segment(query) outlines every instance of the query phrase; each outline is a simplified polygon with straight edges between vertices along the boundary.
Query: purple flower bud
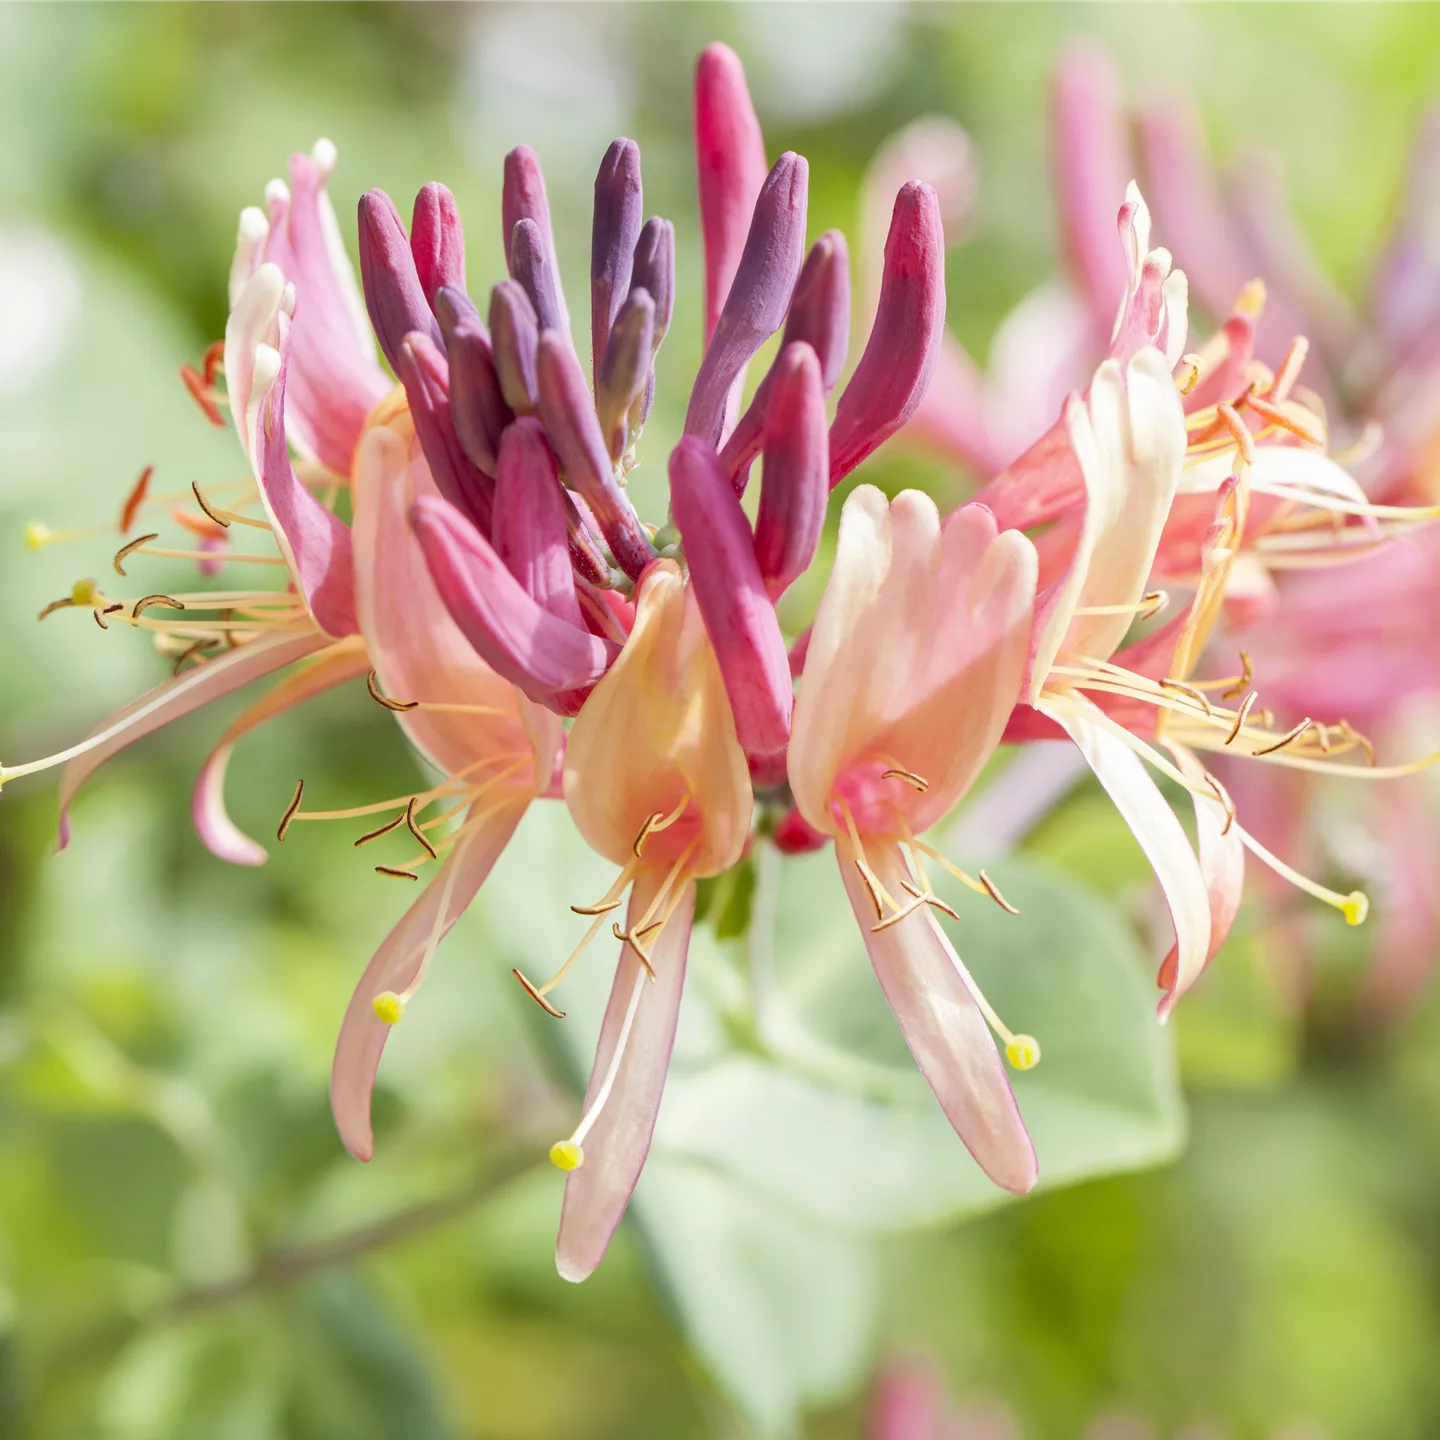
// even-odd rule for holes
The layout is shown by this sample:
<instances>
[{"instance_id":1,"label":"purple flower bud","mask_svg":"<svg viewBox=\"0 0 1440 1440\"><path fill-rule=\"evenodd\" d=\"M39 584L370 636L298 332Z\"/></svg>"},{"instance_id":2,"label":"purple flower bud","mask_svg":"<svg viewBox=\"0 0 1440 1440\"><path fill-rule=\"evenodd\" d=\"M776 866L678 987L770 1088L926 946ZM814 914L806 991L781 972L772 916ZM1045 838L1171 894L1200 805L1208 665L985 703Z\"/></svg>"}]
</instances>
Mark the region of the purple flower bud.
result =
<instances>
[{"instance_id":1,"label":"purple flower bud","mask_svg":"<svg viewBox=\"0 0 1440 1440\"><path fill-rule=\"evenodd\" d=\"M696 379L686 417L685 433L718 445L722 433L728 393L753 353L784 321L804 253L808 167L804 158L787 151L777 162L762 187L738 270Z\"/></svg>"},{"instance_id":2,"label":"purple flower bud","mask_svg":"<svg viewBox=\"0 0 1440 1440\"><path fill-rule=\"evenodd\" d=\"M810 345L819 359L824 393L828 394L837 382L844 366L849 338L850 294L847 246L842 232L831 230L819 237L809 252L792 296L783 337L783 346L801 342ZM760 453L775 368L773 364L722 450L721 460L742 495L748 481L749 467Z\"/></svg>"},{"instance_id":3,"label":"purple flower bud","mask_svg":"<svg viewBox=\"0 0 1440 1440\"><path fill-rule=\"evenodd\" d=\"M592 232L591 283L592 373L598 378L612 324L630 288L635 247L640 233L642 206L640 155L638 146L630 139L618 138L609 146L595 179Z\"/></svg>"},{"instance_id":4,"label":"purple flower bud","mask_svg":"<svg viewBox=\"0 0 1440 1440\"><path fill-rule=\"evenodd\" d=\"M399 348L396 369L404 386L415 430L438 490L483 532L488 535L492 519L493 480L473 464L460 442L451 411L449 369L446 358L427 335L416 332L405 337Z\"/></svg>"},{"instance_id":5,"label":"purple flower bud","mask_svg":"<svg viewBox=\"0 0 1440 1440\"><path fill-rule=\"evenodd\" d=\"M532 414L537 404L536 359L539 331L536 315L524 288L516 280L500 282L492 291L489 317L493 358L505 402L517 414Z\"/></svg>"},{"instance_id":6,"label":"purple flower bud","mask_svg":"<svg viewBox=\"0 0 1440 1440\"><path fill-rule=\"evenodd\" d=\"M410 242L413 259L422 290L433 307L437 291L443 286L454 286L463 292L465 284L465 255L463 230L453 195L446 186L430 181L417 194L413 215Z\"/></svg>"},{"instance_id":7,"label":"purple flower bud","mask_svg":"<svg viewBox=\"0 0 1440 1440\"><path fill-rule=\"evenodd\" d=\"M507 262L511 255L515 226L523 219L532 220L538 228L555 277L556 299L563 332L568 336L570 332L569 319L559 281L554 236L545 184L537 157L531 147L520 145L505 157L502 199L502 236Z\"/></svg>"},{"instance_id":8,"label":"purple flower bud","mask_svg":"<svg viewBox=\"0 0 1440 1440\"><path fill-rule=\"evenodd\" d=\"M652 545L621 487L616 482L593 403L577 358L559 334L548 330L540 336L537 364L540 414L569 483L589 507L619 566L634 580L655 557Z\"/></svg>"},{"instance_id":9,"label":"purple flower bud","mask_svg":"<svg viewBox=\"0 0 1440 1440\"><path fill-rule=\"evenodd\" d=\"M646 289L655 305L653 346L657 351L671 323L674 303L675 249L675 231L672 223L659 217L652 217L644 226L636 243L630 281L631 289Z\"/></svg>"},{"instance_id":10,"label":"purple flower bud","mask_svg":"<svg viewBox=\"0 0 1440 1440\"><path fill-rule=\"evenodd\" d=\"M521 285L532 304L540 330L552 329L568 336L568 326L559 294L558 276L553 250L547 247L543 234L535 221L523 218L516 225L511 237L509 253L509 267L512 278Z\"/></svg>"},{"instance_id":11,"label":"purple flower bud","mask_svg":"<svg viewBox=\"0 0 1440 1440\"><path fill-rule=\"evenodd\" d=\"M734 52L725 45L712 44L703 51L697 63L694 92L694 134L706 271L706 341L713 335L744 250L753 212L767 170L764 141L747 88L743 67Z\"/></svg>"},{"instance_id":12,"label":"purple flower bud","mask_svg":"<svg viewBox=\"0 0 1440 1440\"><path fill-rule=\"evenodd\" d=\"M770 374L770 394L765 414L763 479L755 535L755 557L769 596L775 601L810 565L821 537L829 493L828 435L822 367L813 349L802 341L785 346Z\"/></svg>"},{"instance_id":13,"label":"purple flower bud","mask_svg":"<svg viewBox=\"0 0 1440 1440\"><path fill-rule=\"evenodd\" d=\"M535 418L522 418L507 428L501 445L490 541L497 554L525 590L544 610L578 628L584 628L568 551L566 504L553 456L542 425Z\"/></svg>"},{"instance_id":14,"label":"purple flower bud","mask_svg":"<svg viewBox=\"0 0 1440 1440\"><path fill-rule=\"evenodd\" d=\"M440 332L419 279L403 223L388 195L377 189L362 195L358 209L358 234L361 281L371 322L385 357L398 374L397 358L401 342L414 331L428 335L437 347L442 344Z\"/></svg>"},{"instance_id":15,"label":"purple flower bud","mask_svg":"<svg viewBox=\"0 0 1440 1440\"><path fill-rule=\"evenodd\" d=\"M645 289L633 289L617 314L597 375L595 408L611 459L618 462L625 450L629 437L628 417L637 400L642 398L651 374L655 305Z\"/></svg>"},{"instance_id":16,"label":"purple flower bud","mask_svg":"<svg viewBox=\"0 0 1440 1440\"><path fill-rule=\"evenodd\" d=\"M767 774L774 770L788 743L793 694L789 663L780 628L757 563L749 522L713 447L696 437L683 437L669 460L672 513L683 538L691 585L723 676L739 740L756 770Z\"/></svg>"},{"instance_id":17,"label":"purple flower bud","mask_svg":"<svg viewBox=\"0 0 1440 1440\"><path fill-rule=\"evenodd\" d=\"M830 434L831 486L835 485L909 418L925 395L939 357L945 314L943 227L936 193L928 184L908 182L897 195L884 251L884 267L875 321L863 355L839 401Z\"/></svg>"},{"instance_id":18,"label":"purple flower bud","mask_svg":"<svg viewBox=\"0 0 1440 1440\"><path fill-rule=\"evenodd\" d=\"M606 670L620 648L551 614L537 603L509 571L486 539L455 507L437 496L420 496L411 511L411 521L436 588L455 623L481 657L500 675L538 702L563 711L558 696L592 685Z\"/></svg>"},{"instance_id":19,"label":"purple flower bud","mask_svg":"<svg viewBox=\"0 0 1440 1440\"><path fill-rule=\"evenodd\" d=\"M469 459L488 475L497 476L499 449L503 433L514 417L502 393L487 332L464 294L445 286L436 296L436 307L448 353L452 417L458 438Z\"/></svg>"}]
</instances>

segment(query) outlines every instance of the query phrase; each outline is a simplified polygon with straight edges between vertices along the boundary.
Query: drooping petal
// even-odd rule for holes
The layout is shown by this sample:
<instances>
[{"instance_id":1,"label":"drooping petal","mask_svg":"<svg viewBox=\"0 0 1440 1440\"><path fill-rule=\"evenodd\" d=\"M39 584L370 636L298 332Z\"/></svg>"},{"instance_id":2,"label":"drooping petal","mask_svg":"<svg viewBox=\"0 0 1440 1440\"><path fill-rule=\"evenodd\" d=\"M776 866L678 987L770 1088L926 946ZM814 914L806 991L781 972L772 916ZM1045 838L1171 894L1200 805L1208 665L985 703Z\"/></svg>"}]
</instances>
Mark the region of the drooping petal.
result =
<instances>
[{"instance_id":1,"label":"drooping petal","mask_svg":"<svg viewBox=\"0 0 1440 1440\"><path fill-rule=\"evenodd\" d=\"M330 1091L332 1111L342 1142L354 1157L364 1162L372 1158L371 1094L383 1050L393 1026L376 1016L375 998L386 991L399 995L414 983L440 943L477 893L516 828L529 802L528 794L495 802L485 802L467 820L467 831L454 843L437 874L389 934L368 965L352 997L341 1026L332 1067Z\"/></svg>"},{"instance_id":2,"label":"drooping petal","mask_svg":"<svg viewBox=\"0 0 1440 1440\"><path fill-rule=\"evenodd\" d=\"M624 1213L647 1156L673 1048L695 902L695 883L687 880L677 908L654 943L650 958L656 978L652 984L629 945L623 945L583 1105L588 1109L605 1083L638 985L642 987L621 1058L603 1110L584 1141L584 1163L567 1177L556 1249L556 1268L563 1279L579 1284L598 1266ZM665 872L648 867L637 876L629 902L627 929L639 923L664 880Z\"/></svg>"},{"instance_id":3,"label":"drooping petal","mask_svg":"<svg viewBox=\"0 0 1440 1440\"><path fill-rule=\"evenodd\" d=\"M960 959L926 906L877 934L874 906L866 883L843 846L836 849L842 877L877 978L914 1059L960 1139L992 1182L1019 1195L1030 1191L1038 1176L1037 1160L1002 1062L984 1017L960 972ZM867 859L882 884L893 894L904 894L901 882L909 878L898 843L867 846Z\"/></svg>"},{"instance_id":4,"label":"drooping petal","mask_svg":"<svg viewBox=\"0 0 1440 1440\"><path fill-rule=\"evenodd\" d=\"M157 686L111 716L82 742L90 746L68 763L59 786L60 832L58 848L64 850L69 838L68 810L77 792L101 764L142 737L247 684L327 647L328 638L312 628L275 633L245 644Z\"/></svg>"},{"instance_id":5,"label":"drooping petal","mask_svg":"<svg viewBox=\"0 0 1440 1440\"><path fill-rule=\"evenodd\" d=\"M250 731L305 700L366 673L372 665L360 637L354 636L336 643L303 668L284 678L259 700L247 708L227 728L201 768L192 791L191 816L199 836L211 853L230 863L255 866L267 862L268 851L236 826L226 810L224 788L229 761L237 742Z\"/></svg>"}]
</instances>

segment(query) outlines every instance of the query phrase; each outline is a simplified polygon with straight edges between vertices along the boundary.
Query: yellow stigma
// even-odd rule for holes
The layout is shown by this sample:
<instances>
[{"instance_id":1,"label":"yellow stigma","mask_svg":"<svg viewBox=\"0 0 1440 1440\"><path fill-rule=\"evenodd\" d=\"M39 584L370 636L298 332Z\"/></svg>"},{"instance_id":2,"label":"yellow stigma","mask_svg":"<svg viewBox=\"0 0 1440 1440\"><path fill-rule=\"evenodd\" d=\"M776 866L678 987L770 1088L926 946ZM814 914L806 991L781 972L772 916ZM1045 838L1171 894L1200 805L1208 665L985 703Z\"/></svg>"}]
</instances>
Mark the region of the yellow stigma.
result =
<instances>
[{"instance_id":1,"label":"yellow stigma","mask_svg":"<svg viewBox=\"0 0 1440 1440\"><path fill-rule=\"evenodd\" d=\"M562 1171L571 1171L580 1167L584 1160L583 1148L572 1140L558 1142L551 1147L549 1157L553 1164Z\"/></svg>"},{"instance_id":2,"label":"yellow stigma","mask_svg":"<svg viewBox=\"0 0 1440 1440\"><path fill-rule=\"evenodd\" d=\"M1243 286L1234 304L1235 311L1258 319L1264 309L1267 298L1266 287L1263 280L1257 278Z\"/></svg>"},{"instance_id":3,"label":"yellow stigma","mask_svg":"<svg viewBox=\"0 0 1440 1440\"><path fill-rule=\"evenodd\" d=\"M33 550L39 550L49 543L52 537L52 533L48 525L40 521L33 521L26 524L24 528L24 540L27 547Z\"/></svg>"},{"instance_id":4,"label":"yellow stigma","mask_svg":"<svg viewBox=\"0 0 1440 1440\"><path fill-rule=\"evenodd\" d=\"M373 1009L376 1016L387 1025L394 1025L402 1018L404 1011L404 1002L395 992L386 990L376 995L373 1002Z\"/></svg>"},{"instance_id":5,"label":"yellow stigma","mask_svg":"<svg viewBox=\"0 0 1440 1440\"><path fill-rule=\"evenodd\" d=\"M1013 1037L1005 1047L1005 1053L1011 1065L1018 1071L1026 1071L1032 1069L1039 1063L1041 1056L1040 1046L1033 1036L1021 1034Z\"/></svg>"},{"instance_id":6,"label":"yellow stigma","mask_svg":"<svg viewBox=\"0 0 1440 1440\"><path fill-rule=\"evenodd\" d=\"M1355 891L1346 896L1340 908L1347 924L1353 926L1363 924L1367 918L1369 904L1368 897L1363 891Z\"/></svg>"},{"instance_id":7,"label":"yellow stigma","mask_svg":"<svg viewBox=\"0 0 1440 1440\"><path fill-rule=\"evenodd\" d=\"M89 607L95 605L100 597L96 581L92 578L86 578L75 581L72 587L71 598L74 605L78 607Z\"/></svg>"}]
</instances>

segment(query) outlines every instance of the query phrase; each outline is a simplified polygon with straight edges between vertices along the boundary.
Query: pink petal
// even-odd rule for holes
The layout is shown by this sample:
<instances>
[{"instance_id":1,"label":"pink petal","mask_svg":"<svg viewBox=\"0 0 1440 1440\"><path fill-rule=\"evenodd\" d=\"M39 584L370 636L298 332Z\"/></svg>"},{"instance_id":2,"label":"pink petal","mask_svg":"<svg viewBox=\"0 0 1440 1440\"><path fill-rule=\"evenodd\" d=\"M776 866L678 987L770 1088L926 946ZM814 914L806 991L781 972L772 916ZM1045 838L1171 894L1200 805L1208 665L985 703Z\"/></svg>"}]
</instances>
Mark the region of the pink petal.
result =
<instances>
[{"instance_id":1,"label":"pink petal","mask_svg":"<svg viewBox=\"0 0 1440 1440\"><path fill-rule=\"evenodd\" d=\"M1030 1191L1038 1176L1036 1156L986 1021L959 972L960 960L926 907L877 934L873 929L875 914L870 894L846 847L837 848L842 878L875 972L912 1055L960 1139L992 1181L1017 1195ZM877 841L867 849L867 857L883 885L894 894L902 894L901 880L910 878L897 843Z\"/></svg>"},{"instance_id":2,"label":"pink petal","mask_svg":"<svg viewBox=\"0 0 1440 1440\"><path fill-rule=\"evenodd\" d=\"M348 1005L337 1041L330 1086L332 1112L343 1144L355 1158L366 1162L372 1157L371 1096L383 1049L393 1027L374 1014L374 999L383 992L402 993L417 977L435 945L443 939L477 893L522 818L529 801L528 795L496 805L492 802L483 807L476 827L454 842L439 871L386 938L367 967Z\"/></svg>"},{"instance_id":3,"label":"pink petal","mask_svg":"<svg viewBox=\"0 0 1440 1440\"><path fill-rule=\"evenodd\" d=\"M410 236L411 251L422 292L433 307L437 293L443 286L452 286L465 291L465 249L463 229L454 197L448 188L436 182L429 182L418 192L415 203Z\"/></svg>"},{"instance_id":4,"label":"pink petal","mask_svg":"<svg viewBox=\"0 0 1440 1440\"><path fill-rule=\"evenodd\" d=\"M265 849L235 826L225 807L224 788L229 759L239 739L266 721L301 702L369 671L371 661L357 636L336 643L302 669L286 677L230 724L202 766L192 791L192 820L204 844L217 858L241 865L261 865L269 858Z\"/></svg>"},{"instance_id":5,"label":"pink petal","mask_svg":"<svg viewBox=\"0 0 1440 1440\"><path fill-rule=\"evenodd\" d=\"M822 372L814 350L806 343L796 342L783 349L767 379L774 377L765 413L763 482L756 524L754 548L759 570L771 599L776 600L808 568L816 552L823 527L829 492L828 438Z\"/></svg>"},{"instance_id":6,"label":"pink petal","mask_svg":"<svg viewBox=\"0 0 1440 1440\"><path fill-rule=\"evenodd\" d=\"M650 951L656 981L645 983L609 1099L583 1143L585 1162L566 1179L556 1252L557 1270L563 1279L579 1284L597 1268L628 1204L649 1150L675 1037L695 901L695 884L687 882L680 902ZM587 1109L604 1083L636 984L644 974L637 956L625 944L618 963L584 1103ZM638 923L664 879L662 870L641 870L631 891L626 928Z\"/></svg>"},{"instance_id":7,"label":"pink petal","mask_svg":"<svg viewBox=\"0 0 1440 1440\"><path fill-rule=\"evenodd\" d=\"M86 739L96 743L67 764L59 788L60 824L59 849L64 849L69 839L68 810L78 790L105 761L144 736L249 683L326 647L327 637L311 629L275 633L243 645L155 687L107 719Z\"/></svg>"}]
</instances>

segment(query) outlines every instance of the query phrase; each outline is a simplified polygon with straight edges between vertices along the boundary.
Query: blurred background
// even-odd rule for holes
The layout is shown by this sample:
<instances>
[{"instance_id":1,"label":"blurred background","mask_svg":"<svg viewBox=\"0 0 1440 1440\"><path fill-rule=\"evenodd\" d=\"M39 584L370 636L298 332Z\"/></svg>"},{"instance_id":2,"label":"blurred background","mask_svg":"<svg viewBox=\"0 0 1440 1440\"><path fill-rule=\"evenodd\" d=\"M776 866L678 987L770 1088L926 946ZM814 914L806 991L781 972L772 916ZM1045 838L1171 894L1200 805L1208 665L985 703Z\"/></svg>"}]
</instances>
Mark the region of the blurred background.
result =
<instances>
[{"instance_id":1,"label":"blurred background","mask_svg":"<svg viewBox=\"0 0 1440 1440\"><path fill-rule=\"evenodd\" d=\"M577 1289L556 1278L551 1255L562 1180L543 1155L568 1128L607 976L598 950L562 1029L539 1014L507 977L511 964L569 947L566 905L603 877L553 806L536 815L455 935L384 1059L375 1162L357 1166L334 1138L326 1096L330 1047L354 979L405 903L332 826L298 827L262 870L227 869L189 831L187 787L223 720L209 711L110 764L77 805L73 846L56 858L53 774L7 785L0 819L0 1436L42 1440L527 1440L758 1435L1003 1440L1418 1440L1440 1434L1440 1008L1423 998L1383 1021L1354 1018L1361 949L1319 924L1306 986L1293 984L1295 927L1254 907L1166 1032L1153 1025L1153 899L1140 853L1097 792L1081 787L994 871L1023 912L1009 929L968 909L959 944L1012 1024L1040 1035L1047 1061L1017 1089L1048 1177L1033 1198L1002 1206L936 1115L888 1024L852 926L836 927L830 862L756 863L707 895L672 1086L638 1202L597 1276ZM744 59L771 153L796 148L812 161L811 233L837 225L859 239L861 176L878 145L920 114L948 115L970 133L981 169L971 229L949 261L949 326L981 357L1005 312L1060 264L1045 121L1049 67L1066 37L1092 33L1111 45L1133 97L1192 89L1220 157L1261 141L1282 158L1298 220L1341 287L1357 294L1399 202L1411 132L1439 85L1440 10L1427 6L550 5L14 5L0 14L0 450L0 755L13 763L66 745L166 671L131 633L102 633L79 611L32 619L77 578L107 570L114 536L27 550L23 526L110 524L143 465L167 491L232 477L242 461L232 435L209 427L176 378L222 332L237 211L322 134L340 147L332 192L351 253L355 199L381 185L401 206L430 178L452 186L466 221L472 292L500 279L499 162L522 140L541 154L572 299L584 292L593 168L616 133L641 142L648 209L677 222L681 290L636 486L655 498L700 350L700 263L690 150L690 76L700 46L725 39ZM267 837L299 778L337 808L407 791L416 766L386 714L349 686L272 725L236 756L229 789L240 824ZM872 1401L877 1366L918 1355L956 1407L949 1430L883 1432ZM758 935L773 956L776 989L814 1044L771 1043L747 969ZM963 495L958 467L888 446L864 478Z\"/></svg>"}]
</instances>

